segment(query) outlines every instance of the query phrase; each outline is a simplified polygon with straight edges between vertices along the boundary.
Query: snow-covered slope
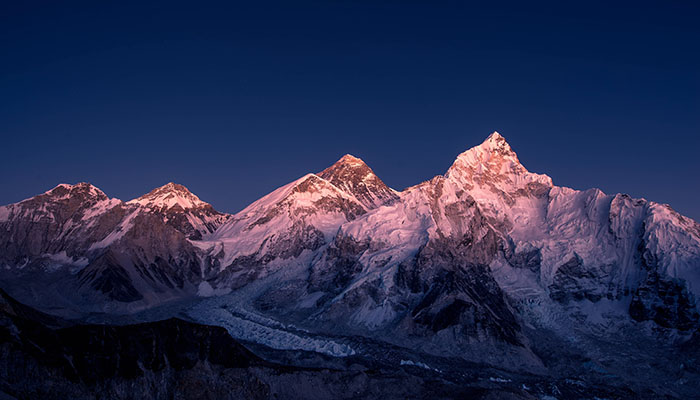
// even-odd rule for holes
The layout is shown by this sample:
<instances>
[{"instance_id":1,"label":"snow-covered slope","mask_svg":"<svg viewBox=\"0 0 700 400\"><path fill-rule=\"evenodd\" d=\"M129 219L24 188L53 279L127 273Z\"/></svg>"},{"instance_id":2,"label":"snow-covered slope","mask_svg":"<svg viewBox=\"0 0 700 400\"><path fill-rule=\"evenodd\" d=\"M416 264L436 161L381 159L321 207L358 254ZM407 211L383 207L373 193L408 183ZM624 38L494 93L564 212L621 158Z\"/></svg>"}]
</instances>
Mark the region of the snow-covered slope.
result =
<instances>
[{"instance_id":1,"label":"snow-covered slope","mask_svg":"<svg viewBox=\"0 0 700 400\"><path fill-rule=\"evenodd\" d=\"M361 159L346 155L333 165L317 175L308 174L266 195L235 215L209 238L211 253L218 260L222 273L216 280L218 285L239 286L268 273L285 264L307 262L311 254L330 242L342 224L355 219L372 209L395 201L398 197L395 192L384 184Z\"/></svg>"}]
</instances>

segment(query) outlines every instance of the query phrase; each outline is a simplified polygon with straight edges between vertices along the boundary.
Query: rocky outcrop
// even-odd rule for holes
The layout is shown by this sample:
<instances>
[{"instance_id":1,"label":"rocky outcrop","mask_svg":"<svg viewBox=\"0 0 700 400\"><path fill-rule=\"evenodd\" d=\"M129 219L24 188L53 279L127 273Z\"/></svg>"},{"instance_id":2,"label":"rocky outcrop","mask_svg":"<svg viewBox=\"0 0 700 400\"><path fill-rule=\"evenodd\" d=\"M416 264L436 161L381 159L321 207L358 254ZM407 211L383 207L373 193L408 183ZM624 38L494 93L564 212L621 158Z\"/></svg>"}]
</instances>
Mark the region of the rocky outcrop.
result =
<instances>
[{"instance_id":1,"label":"rocky outcrop","mask_svg":"<svg viewBox=\"0 0 700 400\"><path fill-rule=\"evenodd\" d=\"M575 252L572 257L558 268L554 276L552 284L548 287L550 296L553 300L563 303L567 303L570 301L579 301L585 299L594 302L598 301L603 298L616 299L620 297L623 293L615 291L615 287L609 287L610 275L611 271L617 268L615 264L594 267L584 266L584 262Z\"/></svg>"},{"instance_id":2,"label":"rocky outcrop","mask_svg":"<svg viewBox=\"0 0 700 400\"><path fill-rule=\"evenodd\" d=\"M644 282L634 292L629 308L629 313L632 318L638 321L653 321L662 327L679 329L684 331L692 329L697 329L700 318L694 296L688 290L684 281L680 280L661 277L657 272L650 272Z\"/></svg>"},{"instance_id":3,"label":"rocky outcrop","mask_svg":"<svg viewBox=\"0 0 700 400\"><path fill-rule=\"evenodd\" d=\"M319 291L335 294L346 288L353 278L363 270L363 265L359 262L359 258L369 247L369 241L359 242L351 237L339 233L328 248L324 252L322 260L312 266L311 272L309 278L310 291Z\"/></svg>"}]
</instances>

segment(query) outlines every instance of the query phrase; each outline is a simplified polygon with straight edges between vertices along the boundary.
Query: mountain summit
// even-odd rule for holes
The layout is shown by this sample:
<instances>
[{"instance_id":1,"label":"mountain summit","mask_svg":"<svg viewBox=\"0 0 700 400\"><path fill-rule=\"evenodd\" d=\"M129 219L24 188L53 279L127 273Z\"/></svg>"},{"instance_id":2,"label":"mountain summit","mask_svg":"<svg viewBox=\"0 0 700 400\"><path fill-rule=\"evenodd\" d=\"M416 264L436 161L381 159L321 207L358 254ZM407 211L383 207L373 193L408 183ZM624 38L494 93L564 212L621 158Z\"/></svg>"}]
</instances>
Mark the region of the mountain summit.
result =
<instances>
[{"instance_id":1,"label":"mountain summit","mask_svg":"<svg viewBox=\"0 0 700 400\"><path fill-rule=\"evenodd\" d=\"M504 137L496 131L489 136L479 145L469 149L458 155L454 163L448 171L447 176L468 172L471 176L490 176L517 175L529 173L526 169L520 162L517 155L512 149Z\"/></svg>"},{"instance_id":2,"label":"mountain summit","mask_svg":"<svg viewBox=\"0 0 700 400\"><path fill-rule=\"evenodd\" d=\"M170 182L136 199L129 201L127 205L138 205L144 212L158 215L169 225L186 235L189 239L200 240L205 235L211 234L229 218L228 214L218 212L209 204L201 200L184 186Z\"/></svg>"},{"instance_id":3,"label":"mountain summit","mask_svg":"<svg viewBox=\"0 0 700 400\"><path fill-rule=\"evenodd\" d=\"M550 176L529 172L520 162L517 155L512 149L504 137L497 132L493 132L488 138L479 145L460 154L445 175L447 179L468 190L477 199L492 199L506 197L508 203L512 203L512 198L533 191L541 193L553 186Z\"/></svg>"},{"instance_id":4,"label":"mountain summit","mask_svg":"<svg viewBox=\"0 0 700 400\"><path fill-rule=\"evenodd\" d=\"M196 208L206 207L209 204L202 201L195 195L188 190L185 186L171 182L162 186L152 190L152 191L136 199L129 201L128 204L137 204L151 208L158 209L170 209L176 207L186 210Z\"/></svg>"},{"instance_id":5,"label":"mountain summit","mask_svg":"<svg viewBox=\"0 0 700 400\"><path fill-rule=\"evenodd\" d=\"M60 184L45 193L46 195L50 195L54 198L77 197L86 197L100 199L106 199L107 197L100 189L89 183L85 182L81 182L73 185L69 184Z\"/></svg>"},{"instance_id":6,"label":"mountain summit","mask_svg":"<svg viewBox=\"0 0 700 400\"><path fill-rule=\"evenodd\" d=\"M370 209L395 201L398 197L395 191L387 186L361 159L348 154L346 154L334 164L317 174L321 178L329 182L341 190L354 196L365 208Z\"/></svg>"}]
</instances>

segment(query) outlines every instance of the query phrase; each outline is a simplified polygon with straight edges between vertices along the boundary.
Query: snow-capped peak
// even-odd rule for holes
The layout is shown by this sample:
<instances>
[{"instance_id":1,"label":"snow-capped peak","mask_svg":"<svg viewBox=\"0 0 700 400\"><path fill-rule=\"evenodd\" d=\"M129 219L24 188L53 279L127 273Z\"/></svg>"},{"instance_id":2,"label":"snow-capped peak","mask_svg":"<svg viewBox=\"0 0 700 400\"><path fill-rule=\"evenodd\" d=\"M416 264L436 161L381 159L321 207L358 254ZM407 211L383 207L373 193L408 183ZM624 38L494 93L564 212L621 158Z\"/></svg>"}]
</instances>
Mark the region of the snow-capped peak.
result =
<instances>
[{"instance_id":1,"label":"snow-capped peak","mask_svg":"<svg viewBox=\"0 0 700 400\"><path fill-rule=\"evenodd\" d=\"M495 131L489 135L486 139L485 142L505 142L505 138L497 131Z\"/></svg>"},{"instance_id":2,"label":"snow-capped peak","mask_svg":"<svg viewBox=\"0 0 700 400\"><path fill-rule=\"evenodd\" d=\"M360 167L362 166L366 166L366 165L363 160L350 154L345 154L344 156L339 159L336 163L337 164L342 164L356 166Z\"/></svg>"},{"instance_id":3,"label":"snow-capped peak","mask_svg":"<svg viewBox=\"0 0 700 400\"><path fill-rule=\"evenodd\" d=\"M395 200L397 197L396 193L377 177L369 166L359 158L346 154L335 163L318 174L319 177L329 182L338 189L355 197L366 209L371 209Z\"/></svg>"},{"instance_id":4,"label":"snow-capped peak","mask_svg":"<svg viewBox=\"0 0 700 400\"><path fill-rule=\"evenodd\" d=\"M84 196L105 199L108 197L100 189L89 183L85 182L81 182L73 185L69 184L60 184L44 193L54 198L61 198L74 196L80 194Z\"/></svg>"},{"instance_id":5,"label":"snow-capped peak","mask_svg":"<svg viewBox=\"0 0 700 400\"><path fill-rule=\"evenodd\" d=\"M158 188L136 199L129 201L128 204L137 204L151 208L164 209L169 209L174 207L178 207L184 210L206 206L209 205L202 201L195 195L188 190L185 186L171 182Z\"/></svg>"},{"instance_id":6,"label":"snow-capped peak","mask_svg":"<svg viewBox=\"0 0 700 400\"><path fill-rule=\"evenodd\" d=\"M348 154L346 154L335 163L316 175L329 181L334 184L339 182L340 180L347 181L347 180L358 181L364 179L369 175L374 175L372 170L361 159Z\"/></svg>"},{"instance_id":7,"label":"snow-capped peak","mask_svg":"<svg viewBox=\"0 0 700 400\"><path fill-rule=\"evenodd\" d=\"M480 144L460 154L446 174L447 178L471 185L482 185L486 183L499 189L508 192L512 189L518 189L529 183L537 183L552 187L551 178L545 175L530 173L519 161L517 155L512 149L503 136L497 132L494 132Z\"/></svg>"},{"instance_id":8,"label":"snow-capped peak","mask_svg":"<svg viewBox=\"0 0 700 400\"><path fill-rule=\"evenodd\" d=\"M495 172L492 167L497 166L503 169L514 170L524 170L518 159L516 154L509 145L504 137L496 131L489 136L479 145L469 149L458 156L453 166L461 166L481 167L481 169L488 168Z\"/></svg>"}]
</instances>

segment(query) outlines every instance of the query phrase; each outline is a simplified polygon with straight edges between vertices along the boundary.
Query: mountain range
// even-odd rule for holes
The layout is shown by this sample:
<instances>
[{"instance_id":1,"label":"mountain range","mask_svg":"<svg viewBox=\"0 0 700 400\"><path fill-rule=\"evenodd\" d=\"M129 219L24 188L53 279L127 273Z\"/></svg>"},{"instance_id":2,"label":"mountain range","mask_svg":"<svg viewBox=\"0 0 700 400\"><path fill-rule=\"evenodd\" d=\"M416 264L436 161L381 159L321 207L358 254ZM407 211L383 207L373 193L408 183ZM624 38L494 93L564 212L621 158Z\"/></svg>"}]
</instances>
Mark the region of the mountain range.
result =
<instances>
[{"instance_id":1,"label":"mountain range","mask_svg":"<svg viewBox=\"0 0 700 400\"><path fill-rule=\"evenodd\" d=\"M580 398L581 392L614 398L688 398L700 391L700 364L688 347L700 339L700 319L696 299L700 292L700 224L661 203L591 189L582 191L554 185L550 176L528 172L503 136L495 131L482 143L460 154L446 173L400 191L388 187L362 160L348 154L321 172L310 173L266 195L236 214L220 213L181 185L171 182L129 202L111 198L90 183L61 184L47 192L0 209L0 284L10 297L46 313L82 323L117 325L157 321L177 316L193 323L223 326L232 337L275 363L307 368L327 367L328 360L360 359L428 372L454 384L459 373L470 368L494 368L502 375L488 377L490 384L507 387L513 398Z\"/></svg>"}]
</instances>

